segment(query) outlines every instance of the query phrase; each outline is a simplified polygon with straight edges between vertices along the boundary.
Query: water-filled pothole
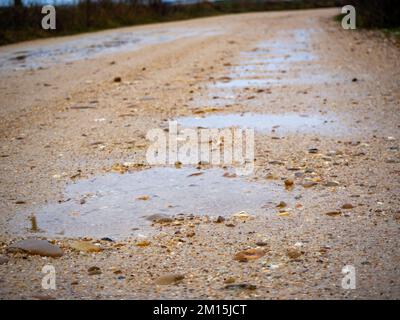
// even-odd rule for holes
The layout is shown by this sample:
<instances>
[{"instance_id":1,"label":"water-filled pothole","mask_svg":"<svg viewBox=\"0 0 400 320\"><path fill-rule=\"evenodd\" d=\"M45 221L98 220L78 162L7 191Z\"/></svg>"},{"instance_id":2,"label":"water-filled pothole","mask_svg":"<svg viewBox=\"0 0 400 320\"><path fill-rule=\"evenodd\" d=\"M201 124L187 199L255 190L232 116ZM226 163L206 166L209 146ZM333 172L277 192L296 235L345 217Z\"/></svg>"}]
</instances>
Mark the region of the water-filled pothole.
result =
<instances>
[{"instance_id":1,"label":"water-filled pothole","mask_svg":"<svg viewBox=\"0 0 400 320\"><path fill-rule=\"evenodd\" d=\"M347 132L347 128L336 118L332 116L307 115L303 115L291 113L283 114L269 114L240 113L236 114L213 114L203 117L183 117L177 119L178 124L184 127L215 128L237 127L246 128L253 128L258 131L262 131L267 132L272 130L278 134L282 133L313 133L333 135L339 132L343 134Z\"/></svg>"},{"instance_id":2,"label":"water-filled pothole","mask_svg":"<svg viewBox=\"0 0 400 320\"><path fill-rule=\"evenodd\" d=\"M64 193L64 202L58 203L52 203L34 210L38 229L45 235L55 236L78 237L86 236L99 238L104 237L121 238L148 232L155 229L150 229L150 222L145 218L155 214L170 215L184 214L219 216L228 216L243 210L255 215L267 214L266 205L273 209L276 202L283 201L290 203L289 195L282 186L271 182L251 182L241 177L226 177L227 171L215 168L204 170L199 170L192 168L182 168L158 167L137 172L121 174L117 173L110 173L83 180L79 180L66 186ZM17 215L19 220L14 222L13 228L24 234L32 226L28 215Z\"/></svg>"},{"instance_id":3,"label":"water-filled pothole","mask_svg":"<svg viewBox=\"0 0 400 320\"><path fill-rule=\"evenodd\" d=\"M296 29L294 30L284 31L280 32L279 41L275 40L267 40L257 43L255 48L251 50L240 52L240 58L235 63L228 65L226 74L208 85L208 91L211 98L205 98L195 99L191 104L197 107L201 107L205 105L209 107L219 107L233 104L238 102L238 95L245 90L252 89L270 89L276 87L288 85L298 86L302 87L312 85L330 86L333 83L339 83L345 80L340 73L326 72L322 66L322 60L312 48L313 44L312 39L312 35L318 31L311 29ZM265 103L265 96L262 96L243 102L248 105L259 105ZM221 99L222 95L232 97L228 99Z\"/></svg>"}]
</instances>

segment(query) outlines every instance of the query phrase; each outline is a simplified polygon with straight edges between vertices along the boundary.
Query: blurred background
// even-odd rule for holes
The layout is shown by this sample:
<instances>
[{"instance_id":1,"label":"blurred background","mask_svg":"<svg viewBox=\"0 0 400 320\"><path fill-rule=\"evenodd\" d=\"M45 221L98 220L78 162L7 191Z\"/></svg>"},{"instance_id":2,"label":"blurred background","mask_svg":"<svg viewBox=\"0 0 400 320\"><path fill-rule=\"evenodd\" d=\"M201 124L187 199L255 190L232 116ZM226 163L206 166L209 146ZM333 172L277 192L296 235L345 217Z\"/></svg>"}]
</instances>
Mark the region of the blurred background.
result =
<instances>
[{"instance_id":1,"label":"blurred background","mask_svg":"<svg viewBox=\"0 0 400 320\"><path fill-rule=\"evenodd\" d=\"M400 4L398 0L266 0L210 0L206 1L198 0L0 0L0 45L12 43L31 39L62 35L149 23L179 20L224 14L273 10L284 10L329 7L338 7L348 4L355 6L357 14L357 27L376 28L384 28L398 31L400 24ZM56 30L42 30L41 21L44 15L40 12L44 4L53 4L56 8Z\"/></svg>"}]
</instances>

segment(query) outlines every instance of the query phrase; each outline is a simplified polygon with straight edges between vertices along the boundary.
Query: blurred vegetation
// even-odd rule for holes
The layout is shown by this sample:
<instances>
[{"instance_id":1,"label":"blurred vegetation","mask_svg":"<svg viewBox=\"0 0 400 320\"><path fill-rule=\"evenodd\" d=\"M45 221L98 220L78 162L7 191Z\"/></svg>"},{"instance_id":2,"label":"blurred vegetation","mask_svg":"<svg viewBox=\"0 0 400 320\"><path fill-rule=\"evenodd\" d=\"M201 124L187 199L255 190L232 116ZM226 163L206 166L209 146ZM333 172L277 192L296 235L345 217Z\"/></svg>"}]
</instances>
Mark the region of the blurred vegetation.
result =
<instances>
[{"instance_id":1,"label":"blurred vegetation","mask_svg":"<svg viewBox=\"0 0 400 320\"><path fill-rule=\"evenodd\" d=\"M370 28L393 28L400 27L400 0L349 0L347 4L352 4L356 9L357 23L357 27Z\"/></svg>"},{"instance_id":2,"label":"blurred vegetation","mask_svg":"<svg viewBox=\"0 0 400 320\"><path fill-rule=\"evenodd\" d=\"M188 5L179 5L165 4L158 0L150 0L150 5L142 5L138 0L83 0L74 5L56 5L56 30L43 30L41 26L42 14L40 5L23 6L20 0L15 0L13 6L7 7L0 7L0 45L26 40L61 35L65 35L111 28L158 22L170 21L223 14L273 10L304 9L308 8L331 7L343 5L343 0L302 0L280 1L244 0L220 1L211 3L205 2Z\"/></svg>"},{"instance_id":3,"label":"blurred vegetation","mask_svg":"<svg viewBox=\"0 0 400 320\"><path fill-rule=\"evenodd\" d=\"M349 4L354 6L356 10L356 28L379 29L389 36L394 37L397 42L400 42L400 0L348 0L346 4ZM336 17L336 20L340 22L345 14L341 14Z\"/></svg>"}]
</instances>

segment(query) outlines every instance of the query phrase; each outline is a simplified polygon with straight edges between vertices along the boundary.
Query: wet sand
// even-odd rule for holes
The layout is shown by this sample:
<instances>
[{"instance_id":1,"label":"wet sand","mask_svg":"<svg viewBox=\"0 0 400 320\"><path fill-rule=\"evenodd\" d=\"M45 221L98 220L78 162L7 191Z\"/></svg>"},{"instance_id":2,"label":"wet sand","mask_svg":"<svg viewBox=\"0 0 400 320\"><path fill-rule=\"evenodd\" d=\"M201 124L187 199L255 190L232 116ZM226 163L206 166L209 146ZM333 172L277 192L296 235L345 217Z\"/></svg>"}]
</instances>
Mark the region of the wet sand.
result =
<instances>
[{"instance_id":1,"label":"wet sand","mask_svg":"<svg viewBox=\"0 0 400 320\"><path fill-rule=\"evenodd\" d=\"M0 48L1 135L0 164L0 299L131 299L241 299L366 299L398 299L400 295L399 206L400 72L399 47L377 32L344 30L333 19L338 9L243 14L113 30L91 34L29 42ZM255 129L255 171L250 177L237 177L230 174L230 168L200 166L178 168L146 165L147 131L152 128L166 128L169 120L177 120L181 127L249 127ZM10 245L26 238L47 239L65 252L62 257L41 257L11 250ZM50 263L56 270L56 290L42 289L42 267ZM355 266L357 288L349 290L342 287L342 268L347 265ZM84 241L86 246L77 251L76 240ZM293 181L293 188L284 188L287 180ZM247 249L256 249L249 253L235 254Z\"/></svg>"}]
</instances>

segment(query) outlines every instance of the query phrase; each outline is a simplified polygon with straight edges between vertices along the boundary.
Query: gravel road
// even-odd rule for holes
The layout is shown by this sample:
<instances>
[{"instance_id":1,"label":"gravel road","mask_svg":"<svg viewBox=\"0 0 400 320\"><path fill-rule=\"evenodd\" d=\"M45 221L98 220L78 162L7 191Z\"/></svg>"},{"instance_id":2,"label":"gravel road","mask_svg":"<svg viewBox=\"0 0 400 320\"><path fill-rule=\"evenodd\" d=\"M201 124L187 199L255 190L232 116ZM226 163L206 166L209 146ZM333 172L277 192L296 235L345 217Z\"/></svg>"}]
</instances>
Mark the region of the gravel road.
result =
<instances>
[{"instance_id":1,"label":"gravel road","mask_svg":"<svg viewBox=\"0 0 400 320\"><path fill-rule=\"evenodd\" d=\"M400 293L400 196L399 174L400 170L400 57L398 44L376 31L345 30L333 19L339 9L324 9L230 15L120 29L16 44L0 47L0 299L400 299ZM213 166L203 163L193 166L151 166L146 163L146 151L150 143L146 136L150 129L168 130L168 120L176 120L180 127L201 128L249 127L255 129L254 172L245 178L233 175L230 166ZM56 290L42 286L44 265L54 266Z\"/></svg>"}]
</instances>

